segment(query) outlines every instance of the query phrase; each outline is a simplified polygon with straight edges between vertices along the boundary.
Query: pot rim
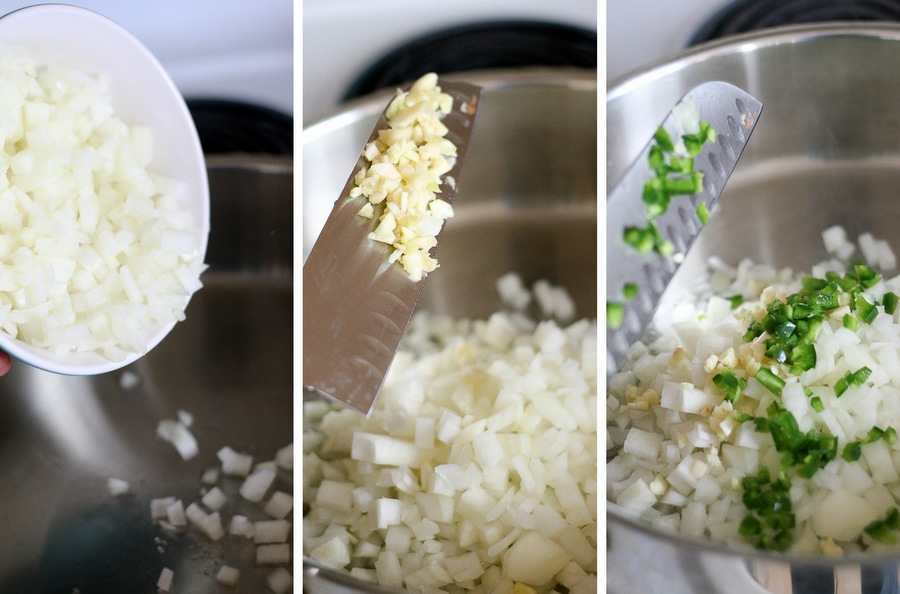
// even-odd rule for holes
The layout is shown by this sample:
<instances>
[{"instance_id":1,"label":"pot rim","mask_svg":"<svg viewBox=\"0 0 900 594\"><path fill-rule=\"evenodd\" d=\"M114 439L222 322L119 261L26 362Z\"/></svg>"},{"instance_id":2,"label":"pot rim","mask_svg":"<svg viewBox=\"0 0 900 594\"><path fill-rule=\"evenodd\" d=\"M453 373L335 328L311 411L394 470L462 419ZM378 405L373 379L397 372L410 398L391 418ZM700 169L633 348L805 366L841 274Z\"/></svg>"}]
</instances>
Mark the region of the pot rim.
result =
<instances>
[{"instance_id":1,"label":"pot rim","mask_svg":"<svg viewBox=\"0 0 900 594\"><path fill-rule=\"evenodd\" d=\"M625 74L609 82L607 86L607 102L613 100L635 88L646 84L651 80L718 56L752 52L764 47L805 42L828 38L852 37L900 41L900 23L884 22L835 21L826 23L813 23L794 25L787 25L738 34L702 43L683 50Z\"/></svg>"},{"instance_id":2,"label":"pot rim","mask_svg":"<svg viewBox=\"0 0 900 594\"><path fill-rule=\"evenodd\" d=\"M466 82L480 86L487 90L495 90L525 86L547 86L589 91L598 89L598 77L597 70L571 67L526 67L511 69L494 69L455 73L450 73L440 76L440 80ZM345 102L323 117L305 127L300 141L303 146L366 116L375 118L383 111L387 102L397 91L393 88L386 88L367 95Z\"/></svg>"}]
</instances>

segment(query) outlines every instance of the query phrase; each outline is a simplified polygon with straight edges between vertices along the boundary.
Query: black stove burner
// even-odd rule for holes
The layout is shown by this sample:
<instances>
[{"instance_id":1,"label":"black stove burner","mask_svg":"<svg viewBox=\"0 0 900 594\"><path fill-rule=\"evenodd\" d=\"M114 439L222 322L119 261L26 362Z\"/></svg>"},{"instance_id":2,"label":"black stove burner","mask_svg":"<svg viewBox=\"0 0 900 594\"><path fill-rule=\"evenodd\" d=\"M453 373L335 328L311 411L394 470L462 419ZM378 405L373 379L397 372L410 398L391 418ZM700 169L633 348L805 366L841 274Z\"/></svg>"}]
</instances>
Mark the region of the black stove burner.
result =
<instances>
[{"instance_id":1,"label":"black stove burner","mask_svg":"<svg viewBox=\"0 0 900 594\"><path fill-rule=\"evenodd\" d=\"M736 0L721 10L702 26L688 44L693 45L731 35L785 25L835 21L900 21L900 0Z\"/></svg>"},{"instance_id":2,"label":"black stove burner","mask_svg":"<svg viewBox=\"0 0 900 594\"><path fill-rule=\"evenodd\" d=\"M204 154L242 153L278 155L293 155L293 121L292 117L271 109L251 104L227 100L195 99L186 101L189 110L196 126Z\"/></svg>"},{"instance_id":3,"label":"black stove burner","mask_svg":"<svg viewBox=\"0 0 900 594\"><path fill-rule=\"evenodd\" d=\"M435 32L413 40L392 51L377 61L349 86L342 100L348 100L384 88L395 87L416 79L429 72L440 74L476 70L530 66L564 66L596 69L597 63L597 31L554 23L519 21L498 21L456 27Z\"/></svg>"}]
</instances>

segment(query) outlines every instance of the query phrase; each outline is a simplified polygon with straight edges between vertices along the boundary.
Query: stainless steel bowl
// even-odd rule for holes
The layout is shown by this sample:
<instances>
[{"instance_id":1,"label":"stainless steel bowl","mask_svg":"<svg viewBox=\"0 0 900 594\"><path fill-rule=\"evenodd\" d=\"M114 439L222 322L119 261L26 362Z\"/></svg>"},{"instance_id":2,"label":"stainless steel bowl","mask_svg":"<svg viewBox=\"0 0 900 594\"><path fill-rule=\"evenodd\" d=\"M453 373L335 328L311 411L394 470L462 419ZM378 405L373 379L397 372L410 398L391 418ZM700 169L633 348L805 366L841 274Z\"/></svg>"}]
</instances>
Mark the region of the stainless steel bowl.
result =
<instances>
[{"instance_id":1,"label":"stainless steel bowl","mask_svg":"<svg viewBox=\"0 0 900 594\"><path fill-rule=\"evenodd\" d=\"M0 579L0 592L157 592L156 583L164 566L174 570L174 589L194 593L221 592L214 576L223 562L241 569L240 592L266 592L265 569L255 567L253 541L231 537L215 543L193 533L169 535L150 519L150 499L169 496L182 498L185 504L199 500L203 470L219 464L216 453L223 445L252 453L257 461L271 460L278 449L292 442L292 166L290 158L210 157L208 163L212 201L212 228L203 288L192 299L183 322L151 353L122 370L94 377L66 377L35 369L14 360L10 373L0 379ZM200 455L185 463L171 445L154 437L159 420L175 417L179 408L192 414ZM222 518L238 513L263 520L262 508L235 497L241 479L222 478L219 487L230 496ZM125 480L132 486L128 494L113 497L106 488L109 476ZM275 487L292 492L292 474L281 472ZM121 380L127 374L139 381L135 386Z\"/></svg>"},{"instance_id":2,"label":"stainless steel bowl","mask_svg":"<svg viewBox=\"0 0 900 594\"><path fill-rule=\"evenodd\" d=\"M900 27L890 24L832 24L784 28L739 36L700 46L612 83L607 94L608 184L615 182L674 103L697 83L721 79L744 88L764 103L763 115L708 224L673 281L669 294L682 290L714 254L735 265L742 257L803 271L826 257L820 233L831 224L843 224L852 239L866 230L900 247L900 204L896 191L900 178L900 88L895 84L900 67ZM760 592L898 592L897 565L900 554L854 555L839 560L813 556L740 553L701 540L676 537L652 529L608 503L608 581L611 592L660 591L717 593Z\"/></svg>"},{"instance_id":3,"label":"stainless steel bowl","mask_svg":"<svg viewBox=\"0 0 900 594\"><path fill-rule=\"evenodd\" d=\"M493 284L505 272L517 271L528 285L542 277L565 287L573 294L580 317L596 317L597 224L596 192L597 166L597 89L595 73L579 71L531 70L472 74L457 77L485 87L482 104L454 203L455 216L447 223L436 253L441 267L429 276L417 308L469 317L485 317L501 307ZM357 101L336 115L303 131L303 252L308 253L342 189L377 118L392 92ZM308 592L397 591L379 588L322 567L304 557L304 586Z\"/></svg>"}]
</instances>

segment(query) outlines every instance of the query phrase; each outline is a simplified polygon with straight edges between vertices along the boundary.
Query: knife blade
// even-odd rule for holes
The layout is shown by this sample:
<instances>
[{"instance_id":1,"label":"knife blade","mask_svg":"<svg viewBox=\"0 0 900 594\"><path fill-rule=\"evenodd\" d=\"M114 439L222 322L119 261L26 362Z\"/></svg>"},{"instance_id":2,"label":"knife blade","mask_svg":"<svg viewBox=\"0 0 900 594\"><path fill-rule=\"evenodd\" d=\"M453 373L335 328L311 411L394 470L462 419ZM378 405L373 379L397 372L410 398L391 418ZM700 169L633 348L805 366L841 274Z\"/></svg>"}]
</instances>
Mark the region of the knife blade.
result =
<instances>
[{"instance_id":1,"label":"knife blade","mask_svg":"<svg viewBox=\"0 0 900 594\"><path fill-rule=\"evenodd\" d=\"M607 369L610 376L625 359L630 348L643 333L658 305L659 300L679 266L680 259L654 253L642 254L624 242L623 233L627 227L644 227L648 219L642 196L644 184L655 176L648 161L652 139L607 196L607 302L619 302L623 307L622 323L617 327L607 327ZM694 170L704 173L701 191L695 194L675 196L664 213L654 219L663 237L673 244L676 254L685 255L703 227L696 214L698 205L703 203L711 212L755 127L763 107L761 102L738 87L721 81L703 83L690 91L678 102L691 101L701 121L708 122L716 132L715 143L706 143L694 160ZM673 140L684 134L675 116L671 112L661 124ZM638 287L637 295L632 299L623 301L619 292L628 283Z\"/></svg>"},{"instance_id":2,"label":"knife blade","mask_svg":"<svg viewBox=\"0 0 900 594\"><path fill-rule=\"evenodd\" d=\"M349 197L357 172L366 165L364 158L360 157L303 267L303 383L306 388L367 415L371 412L382 383L410 319L427 276L414 282L398 263L388 263L390 247L368 238L378 221L358 216L358 212L366 201L365 197ZM456 147L456 159L450 171L442 177L439 198L452 203L480 103L481 88L467 83L439 81L440 89L453 97L453 109L441 120L448 129L446 136ZM367 142L373 141L380 131L388 127L384 111Z\"/></svg>"}]
</instances>

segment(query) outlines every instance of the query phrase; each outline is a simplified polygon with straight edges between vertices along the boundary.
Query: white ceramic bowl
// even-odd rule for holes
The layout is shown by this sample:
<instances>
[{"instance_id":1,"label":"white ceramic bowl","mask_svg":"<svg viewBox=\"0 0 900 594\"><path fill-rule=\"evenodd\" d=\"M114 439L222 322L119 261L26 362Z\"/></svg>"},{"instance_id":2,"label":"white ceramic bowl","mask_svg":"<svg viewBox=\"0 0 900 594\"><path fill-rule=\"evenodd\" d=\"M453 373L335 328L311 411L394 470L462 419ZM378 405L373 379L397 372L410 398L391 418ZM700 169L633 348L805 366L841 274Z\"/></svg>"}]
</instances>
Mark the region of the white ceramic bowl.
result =
<instances>
[{"instance_id":1,"label":"white ceramic bowl","mask_svg":"<svg viewBox=\"0 0 900 594\"><path fill-rule=\"evenodd\" d=\"M209 187L204 157L193 121L182 97L165 71L149 50L127 31L109 19L89 10L71 6L47 4L20 9L0 18L0 50L20 51L37 65L52 64L109 75L111 99L117 116L129 125L146 125L153 131L154 155L148 170L184 182L187 186L190 203L181 206L192 214L196 227L202 231L198 236L198 253L205 258L209 228ZM133 353L121 361L111 361L97 353L74 353L58 356L0 332L0 347L15 358L48 371L72 375L92 375L115 370L133 362L144 353ZM173 321L152 337L148 344L148 351L157 345L174 326Z\"/></svg>"}]
</instances>

